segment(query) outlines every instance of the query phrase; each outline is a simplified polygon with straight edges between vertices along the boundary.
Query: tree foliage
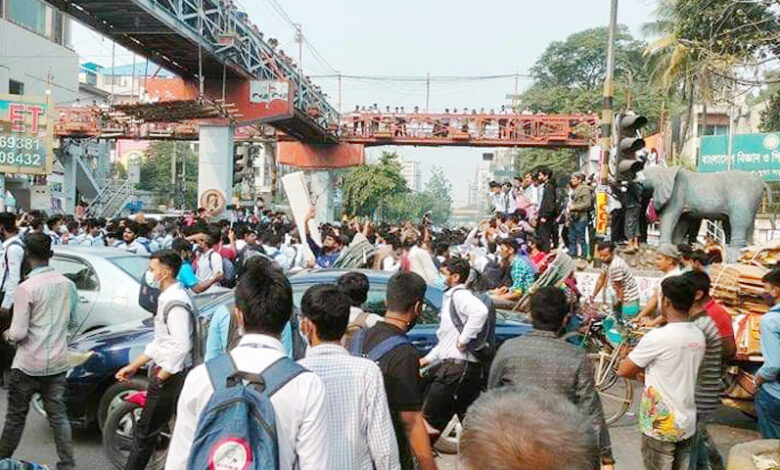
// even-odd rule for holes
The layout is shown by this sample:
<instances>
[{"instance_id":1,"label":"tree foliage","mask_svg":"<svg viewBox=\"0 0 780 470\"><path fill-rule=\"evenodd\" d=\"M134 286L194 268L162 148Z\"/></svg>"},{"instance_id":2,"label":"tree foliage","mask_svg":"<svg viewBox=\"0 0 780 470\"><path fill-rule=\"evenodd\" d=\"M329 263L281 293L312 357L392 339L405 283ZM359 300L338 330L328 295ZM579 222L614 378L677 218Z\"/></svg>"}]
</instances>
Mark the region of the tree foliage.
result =
<instances>
[{"instance_id":1,"label":"tree foliage","mask_svg":"<svg viewBox=\"0 0 780 470\"><path fill-rule=\"evenodd\" d=\"M568 175L578 170L578 163L577 150L571 149L527 149L521 151L515 161L515 173L518 175L523 175L528 171L532 170L541 166L545 166L550 168L556 176L563 175Z\"/></svg>"},{"instance_id":2,"label":"tree foliage","mask_svg":"<svg viewBox=\"0 0 780 470\"><path fill-rule=\"evenodd\" d=\"M780 131L780 91L776 91L769 99L767 108L761 113L761 119L760 130L763 132L775 132Z\"/></svg>"},{"instance_id":3,"label":"tree foliage","mask_svg":"<svg viewBox=\"0 0 780 470\"><path fill-rule=\"evenodd\" d=\"M165 203L171 197L181 193L180 188L175 188L171 183L171 163L174 153L174 145L177 161L177 166L181 167L183 161L185 166L185 178L182 204L187 207L197 207L197 195L198 161L197 157L191 149L189 145L167 141L155 141L150 144L140 168L140 181L137 185L137 189L153 191L165 196Z\"/></svg>"},{"instance_id":4,"label":"tree foliage","mask_svg":"<svg viewBox=\"0 0 780 470\"><path fill-rule=\"evenodd\" d=\"M606 72L606 54L608 35L607 27L586 29L571 35L564 41L557 41L550 44L531 70L535 82L522 96L523 103L531 109L548 113L583 113L599 111L602 106L603 84ZM633 38L626 27L621 25L616 36L616 57L614 98L614 109L626 109L630 103L631 109L648 117L651 128L656 127L660 114L662 98L656 89L648 86L649 79L642 56L646 44Z\"/></svg>"},{"instance_id":5,"label":"tree foliage","mask_svg":"<svg viewBox=\"0 0 780 470\"><path fill-rule=\"evenodd\" d=\"M432 169L432 174L430 179L426 184L425 191L421 194L432 200L431 217L432 222L436 224L443 224L447 222L451 214L452 202L452 186L441 168L434 166Z\"/></svg>"},{"instance_id":6,"label":"tree foliage","mask_svg":"<svg viewBox=\"0 0 780 470\"><path fill-rule=\"evenodd\" d=\"M377 164L366 164L351 170L344 175L342 190L343 205L345 212L351 215L373 216L380 207L381 203L393 196L409 192L401 172L401 165L398 155L394 152L383 152Z\"/></svg>"},{"instance_id":7,"label":"tree foliage","mask_svg":"<svg viewBox=\"0 0 780 470\"><path fill-rule=\"evenodd\" d=\"M412 221L418 223L426 212L431 212L431 220L437 224L444 224L450 217L452 201L451 195L452 186L441 168L433 167L431 179L426 183L425 191L414 193L407 187L406 182L401 173L401 165L398 155L393 152L384 152L376 164L367 164L349 171L343 176L342 194L344 211L349 215L375 216L384 221L393 222Z\"/></svg>"}]
</instances>

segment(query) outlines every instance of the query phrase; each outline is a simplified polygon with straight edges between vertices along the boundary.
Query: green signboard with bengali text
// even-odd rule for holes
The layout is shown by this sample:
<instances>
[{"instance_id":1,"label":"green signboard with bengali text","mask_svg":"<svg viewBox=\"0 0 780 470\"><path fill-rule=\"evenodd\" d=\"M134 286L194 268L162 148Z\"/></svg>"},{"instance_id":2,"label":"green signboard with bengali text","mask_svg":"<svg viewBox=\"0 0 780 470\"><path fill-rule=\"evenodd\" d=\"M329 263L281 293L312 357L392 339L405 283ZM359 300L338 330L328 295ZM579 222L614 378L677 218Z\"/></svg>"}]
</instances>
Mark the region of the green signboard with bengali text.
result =
<instances>
[{"instance_id":1,"label":"green signboard with bengali text","mask_svg":"<svg viewBox=\"0 0 780 470\"><path fill-rule=\"evenodd\" d=\"M744 134L734 135L731 160L731 169L749 171L757 173L766 181L780 181L780 132L776 133ZM698 171L705 172L724 171L728 169L728 135L719 135L717 136L705 136L700 138L700 154L698 166Z\"/></svg>"}]
</instances>

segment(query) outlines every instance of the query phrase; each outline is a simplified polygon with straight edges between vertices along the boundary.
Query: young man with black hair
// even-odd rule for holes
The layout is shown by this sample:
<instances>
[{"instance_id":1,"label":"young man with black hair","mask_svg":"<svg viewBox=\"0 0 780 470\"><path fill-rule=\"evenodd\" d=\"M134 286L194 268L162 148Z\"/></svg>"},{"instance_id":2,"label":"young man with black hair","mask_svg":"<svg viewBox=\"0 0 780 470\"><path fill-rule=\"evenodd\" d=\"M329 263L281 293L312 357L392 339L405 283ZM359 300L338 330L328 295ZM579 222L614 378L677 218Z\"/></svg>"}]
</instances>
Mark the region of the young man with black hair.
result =
<instances>
[{"instance_id":1,"label":"young man with black hair","mask_svg":"<svg viewBox=\"0 0 780 470\"><path fill-rule=\"evenodd\" d=\"M356 324L361 324L363 328L370 328L376 325L376 323L382 321L382 317L378 315L364 312L362 307L367 300L370 286L368 277L364 274L359 272L350 272L341 276L337 279L336 284L339 288L347 297L350 304L349 325Z\"/></svg>"},{"instance_id":2,"label":"young man with black hair","mask_svg":"<svg viewBox=\"0 0 780 470\"><path fill-rule=\"evenodd\" d=\"M720 394L722 390L722 378L725 372L723 365L724 351L722 339L717 326L704 307L709 296L710 284L709 278L706 273L694 271L688 271L681 276L693 284L695 292L695 300L689 312L689 320L695 324L704 334L706 345L703 361L698 372L695 393L697 416L696 415L698 452L694 453L698 461L697 468L705 468L709 470L725 470L725 466L715 443L707 430L707 423L713 422L714 416L720 405Z\"/></svg>"},{"instance_id":3,"label":"young man with black hair","mask_svg":"<svg viewBox=\"0 0 780 470\"><path fill-rule=\"evenodd\" d=\"M528 291L535 281L535 275L534 268L530 262L530 259L523 257L518 254L519 248L518 242L515 238L510 237L502 239L498 243L500 256L503 264L509 271L511 281L511 285L507 286L502 286L490 292L499 300L511 303L518 300Z\"/></svg>"},{"instance_id":4,"label":"young man with black hair","mask_svg":"<svg viewBox=\"0 0 780 470\"><path fill-rule=\"evenodd\" d=\"M421 368L435 363L431 384L429 384L423 412L428 423L439 432L443 430L454 414L464 416L468 406L478 397L482 383L482 366L478 359L467 349L468 344L477 337L488 319L488 307L465 286L471 269L467 260L459 257L452 257L443 264L440 272L444 276L447 287L443 297L439 326L437 330L438 343L420 362ZM458 328L452 318L456 314L463 328Z\"/></svg>"},{"instance_id":5,"label":"young man with black hair","mask_svg":"<svg viewBox=\"0 0 780 470\"><path fill-rule=\"evenodd\" d=\"M209 227L195 237L201 253L197 261L196 275L198 279L198 283L207 286L204 292L218 285L223 276L223 262L222 257L215 247L220 238L220 232L215 228Z\"/></svg>"},{"instance_id":6,"label":"young man with black hair","mask_svg":"<svg viewBox=\"0 0 780 470\"><path fill-rule=\"evenodd\" d=\"M620 376L633 379L643 372L645 388L641 398L638 418L639 430L642 434L642 454L646 470L670 470L685 469L689 467L696 429L696 407L695 394L697 374L702 363L706 347L705 337L699 328L689 320L688 314L695 300L695 287L692 282L679 275L662 280L661 314L666 320L666 325L649 331L621 363L618 370Z\"/></svg>"},{"instance_id":7,"label":"young man with black hair","mask_svg":"<svg viewBox=\"0 0 780 470\"><path fill-rule=\"evenodd\" d=\"M311 346L299 363L319 376L325 388L325 406L328 411L328 433L330 437L330 466L322 469L395 470L400 468L397 445L385 393L381 370L372 360L351 356L340 342L346 330L350 313L350 300L340 288L332 285L314 285L306 291L301 301L301 330Z\"/></svg>"},{"instance_id":8,"label":"young man with black hair","mask_svg":"<svg viewBox=\"0 0 780 470\"><path fill-rule=\"evenodd\" d=\"M615 293L616 298L613 307L620 312L625 320L634 317L640 313L639 292L639 287L627 262L615 253L615 245L611 242L602 242L597 245L596 254L602 263L601 273L590 299L591 303L599 293L609 282Z\"/></svg>"},{"instance_id":9,"label":"young man with black hair","mask_svg":"<svg viewBox=\"0 0 780 470\"><path fill-rule=\"evenodd\" d=\"M280 269L269 263L252 262L235 288L236 305L233 312L245 333L236 347L229 352L238 370L259 375L269 366L286 355L280 337L293 312L293 298L291 285ZM304 372L293 378L270 398L276 419L279 455L279 470L320 470L329 468L330 451L327 414L322 381L314 373ZM214 392L206 366L200 365L193 369L188 376L180 395L176 412L176 421L166 463L166 470L185 470L193 444L199 418Z\"/></svg>"},{"instance_id":10,"label":"young man with black hair","mask_svg":"<svg viewBox=\"0 0 780 470\"><path fill-rule=\"evenodd\" d=\"M0 259L0 272L2 276L0 283L0 333L8 329L12 320L12 311L15 290L22 280L22 273L25 250L24 242L18 231L15 214L3 211L0 215L0 237L2 237L2 255ZM13 354L13 348L3 343L0 347L0 384L4 383L5 373L10 371Z\"/></svg>"},{"instance_id":11,"label":"young man with black hair","mask_svg":"<svg viewBox=\"0 0 780 470\"><path fill-rule=\"evenodd\" d=\"M755 384L758 389L755 399L755 406L758 417L758 429L763 439L780 439L780 279L780 268L776 267L764 276L763 280L767 301L773 305L769 311L762 316L760 324L761 342L761 351L764 359L764 363L755 375Z\"/></svg>"},{"instance_id":12,"label":"young man with black hair","mask_svg":"<svg viewBox=\"0 0 780 470\"><path fill-rule=\"evenodd\" d=\"M422 311L427 285L422 277L412 272L398 272L389 279L386 292L387 311L384 320L366 331L362 353L367 353L391 337L399 336L407 340L384 355L377 361L383 376L385 388L398 446L402 470L411 470L415 469L412 452L420 464L421 470L435 470L437 467L433 457L430 440L422 413L423 399L421 378L419 372L417 351L405 335L416 323Z\"/></svg>"},{"instance_id":13,"label":"young man with black hair","mask_svg":"<svg viewBox=\"0 0 780 470\"><path fill-rule=\"evenodd\" d=\"M125 226L123 233L123 238L124 244L120 245L120 247L132 253L150 255L151 251L147 245L142 244L139 240L140 227L138 223L132 221L128 221Z\"/></svg>"},{"instance_id":14,"label":"young man with black hair","mask_svg":"<svg viewBox=\"0 0 780 470\"><path fill-rule=\"evenodd\" d=\"M311 250L315 257L315 266L323 268L330 268L338 259L341 253L342 246L338 234L332 230L328 230L323 236L321 247L311 238L309 231L309 226L308 221L314 219L316 214L316 210L313 206L306 217L304 224L306 236L306 240Z\"/></svg>"},{"instance_id":15,"label":"young man with black hair","mask_svg":"<svg viewBox=\"0 0 780 470\"><path fill-rule=\"evenodd\" d=\"M557 233L555 220L558 214L558 209L555 186L552 181L553 173L551 169L547 167L542 167L537 174L537 182L539 190L539 203L537 225L537 233L542 251L549 252L551 248L557 246Z\"/></svg>"},{"instance_id":16,"label":"young man with black hair","mask_svg":"<svg viewBox=\"0 0 780 470\"><path fill-rule=\"evenodd\" d=\"M569 399L589 421L593 437L599 441L600 455L599 463L606 470L614 464L612 455L610 438L601 403L595 388L591 363L585 351L559 338L570 311L569 304L564 292L555 287L543 287L531 297L530 304L533 330L526 335L508 340L500 347L492 363L488 381L488 388L527 386L539 387L547 392L558 394Z\"/></svg>"},{"instance_id":17,"label":"young man with black hair","mask_svg":"<svg viewBox=\"0 0 780 470\"><path fill-rule=\"evenodd\" d=\"M133 444L124 470L144 470L154 451L159 435L167 426L175 410L176 402L187 372L192 365L192 340L194 304L186 290L176 279L182 262L180 256L172 250L163 250L153 254L150 258L147 282L150 286L159 288L158 308L154 320L154 336L152 342L146 346L145 351L116 373L116 379L121 382L127 380L150 362L154 363L149 384L146 404L134 429Z\"/></svg>"},{"instance_id":18,"label":"young man with black hair","mask_svg":"<svg viewBox=\"0 0 780 470\"><path fill-rule=\"evenodd\" d=\"M53 431L59 459L57 469L75 469L70 423L67 415L64 397L66 385L65 377L69 368L68 361L67 336L77 328L74 315L78 296L74 283L48 266L53 253L51 237L40 233L29 233L26 238L26 254L31 270L27 278L14 291L14 316L9 329L3 333L3 340L16 343L17 351L13 361L8 393L8 405L5 424L0 442L0 460L11 457L19 444L24 428L30 401L35 393L39 393L43 399L48 421Z\"/></svg>"}]
</instances>

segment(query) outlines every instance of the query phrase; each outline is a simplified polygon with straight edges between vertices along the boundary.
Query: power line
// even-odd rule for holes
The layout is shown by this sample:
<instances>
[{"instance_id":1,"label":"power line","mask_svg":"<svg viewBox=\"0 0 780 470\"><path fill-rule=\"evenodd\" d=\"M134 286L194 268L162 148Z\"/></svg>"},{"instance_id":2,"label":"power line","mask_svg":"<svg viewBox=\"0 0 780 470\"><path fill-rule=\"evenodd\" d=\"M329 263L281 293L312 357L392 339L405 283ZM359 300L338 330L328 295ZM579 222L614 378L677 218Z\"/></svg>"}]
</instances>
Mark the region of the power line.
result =
<instances>
[{"instance_id":1,"label":"power line","mask_svg":"<svg viewBox=\"0 0 780 470\"><path fill-rule=\"evenodd\" d=\"M485 75L475 76L406 76L382 75L349 75L343 74L315 75L309 76L312 78L337 78L361 80L384 81L411 82L458 81L472 81L487 80L504 79L517 77L524 78L535 78L531 75L517 74L513 73L511 74Z\"/></svg>"}]
</instances>

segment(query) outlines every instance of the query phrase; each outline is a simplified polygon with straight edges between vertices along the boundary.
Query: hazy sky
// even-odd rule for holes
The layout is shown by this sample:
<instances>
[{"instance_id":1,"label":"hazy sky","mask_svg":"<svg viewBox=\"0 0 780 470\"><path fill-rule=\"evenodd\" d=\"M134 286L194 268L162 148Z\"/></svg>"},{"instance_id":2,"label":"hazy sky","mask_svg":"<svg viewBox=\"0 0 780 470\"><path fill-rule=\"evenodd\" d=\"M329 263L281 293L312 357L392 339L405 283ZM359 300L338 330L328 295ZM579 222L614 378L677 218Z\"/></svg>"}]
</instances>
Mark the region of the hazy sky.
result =
<instances>
[{"instance_id":1,"label":"hazy sky","mask_svg":"<svg viewBox=\"0 0 780 470\"><path fill-rule=\"evenodd\" d=\"M321 75L393 76L476 76L514 74L527 75L530 68L550 42L564 39L576 31L608 24L610 0L506 0L502 1L428 0L363 1L349 0L276 0L293 22L301 24L304 35L314 48L305 45L302 59L304 72L315 77ZM487 80L438 80L431 83L431 111L447 108L497 108L507 103L506 94L514 92L515 78ZM396 81L344 78L341 89L342 111L348 112L357 104L373 104L425 108L425 81ZM472 179L482 152L490 150L475 148L423 148L403 147L396 150L405 158L422 162L424 183L432 165L442 166L453 184L456 204L465 202L467 185ZM241 0L234 3L242 5L267 38L275 37L288 55L299 57L294 28L273 5L273 0ZM84 27L75 27L72 45L83 59L110 66L112 58L111 41ZM657 0L622 0L617 18L637 35L640 24L651 20ZM338 81L333 77L314 78L329 94L333 105L338 106ZM117 46L115 65L132 64L132 54ZM530 84L530 79L520 77L520 92ZM382 150L371 149L369 158Z\"/></svg>"}]
</instances>

